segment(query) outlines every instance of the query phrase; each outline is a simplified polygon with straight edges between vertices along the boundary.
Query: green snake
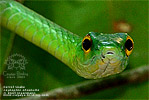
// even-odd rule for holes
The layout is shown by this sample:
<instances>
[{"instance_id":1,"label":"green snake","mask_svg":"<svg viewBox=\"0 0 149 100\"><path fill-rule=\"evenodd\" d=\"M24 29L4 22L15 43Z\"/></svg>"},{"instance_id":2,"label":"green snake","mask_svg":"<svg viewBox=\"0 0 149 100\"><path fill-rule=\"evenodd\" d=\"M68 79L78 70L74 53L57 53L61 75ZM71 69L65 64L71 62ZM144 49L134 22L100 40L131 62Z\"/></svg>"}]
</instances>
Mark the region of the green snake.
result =
<instances>
[{"instance_id":1,"label":"green snake","mask_svg":"<svg viewBox=\"0 0 149 100\"><path fill-rule=\"evenodd\" d=\"M133 49L133 41L131 37L126 33L105 34L94 32L89 32L85 37L81 37L77 35L70 32L49 20L40 15L24 6L21 4L15 1L7 1L1 0L0 3L0 12L1 26L2 26L14 32L23 38L29 41L48 52L64 63L80 76L81 76L88 79L95 79L108 76L111 75L122 72L126 67L128 63L128 57L131 53Z\"/></svg>"}]
</instances>

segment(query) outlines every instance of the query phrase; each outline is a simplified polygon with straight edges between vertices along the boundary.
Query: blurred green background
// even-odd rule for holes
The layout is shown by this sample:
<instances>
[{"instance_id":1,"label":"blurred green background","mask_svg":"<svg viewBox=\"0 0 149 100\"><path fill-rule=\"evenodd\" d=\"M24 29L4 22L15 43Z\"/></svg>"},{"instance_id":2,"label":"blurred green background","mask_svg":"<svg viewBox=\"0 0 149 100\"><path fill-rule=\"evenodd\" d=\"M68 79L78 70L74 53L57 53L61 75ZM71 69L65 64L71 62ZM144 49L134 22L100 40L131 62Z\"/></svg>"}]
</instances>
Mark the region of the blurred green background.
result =
<instances>
[{"instance_id":1,"label":"blurred green background","mask_svg":"<svg viewBox=\"0 0 149 100\"><path fill-rule=\"evenodd\" d=\"M23 4L27 7L42 15L47 18L63 27L72 32L81 36L85 36L88 32L93 31L105 33L124 32L118 29L114 26L123 23L129 28L128 34L132 37L135 43L134 46L134 50L130 57L128 66L125 71L131 69L138 67L142 65L147 65L148 63L149 50L148 47L148 16L148 1L130 1L126 0L106 1L86 1L82 0L72 1L32 1L27 0ZM3 77L3 85L22 85L27 87L25 88L36 88L40 89L40 93L56 88L77 83L87 79L82 78L77 75L69 68L54 57L46 52L27 41L2 27L1 30L1 67L1 75L4 68L5 70L6 65L3 65L5 60L10 52L10 55L16 53L23 55L27 59L28 63L26 66L26 70L29 75L26 79L10 79ZM148 82L126 85L110 89L104 90L105 91L95 93L81 98L82 99L142 99L148 99ZM6 98L12 98L10 97L3 97Z\"/></svg>"}]
</instances>

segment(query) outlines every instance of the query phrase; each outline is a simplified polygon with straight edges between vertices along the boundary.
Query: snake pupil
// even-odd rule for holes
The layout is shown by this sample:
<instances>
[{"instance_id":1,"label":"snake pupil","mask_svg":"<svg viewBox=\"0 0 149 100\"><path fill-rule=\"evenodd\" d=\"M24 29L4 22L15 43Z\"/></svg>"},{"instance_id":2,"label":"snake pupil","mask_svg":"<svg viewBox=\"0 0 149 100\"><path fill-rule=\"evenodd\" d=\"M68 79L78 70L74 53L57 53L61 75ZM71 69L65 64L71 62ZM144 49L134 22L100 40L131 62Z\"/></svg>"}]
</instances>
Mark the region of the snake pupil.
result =
<instances>
[{"instance_id":1,"label":"snake pupil","mask_svg":"<svg viewBox=\"0 0 149 100\"><path fill-rule=\"evenodd\" d=\"M131 40L129 39L128 39L125 44L125 46L129 51L133 48L133 44Z\"/></svg>"},{"instance_id":2,"label":"snake pupil","mask_svg":"<svg viewBox=\"0 0 149 100\"><path fill-rule=\"evenodd\" d=\"M83 48L87 51L91 46L91 41L87 39L86 38L83 42Z\"/></svg>"}]
</instances>

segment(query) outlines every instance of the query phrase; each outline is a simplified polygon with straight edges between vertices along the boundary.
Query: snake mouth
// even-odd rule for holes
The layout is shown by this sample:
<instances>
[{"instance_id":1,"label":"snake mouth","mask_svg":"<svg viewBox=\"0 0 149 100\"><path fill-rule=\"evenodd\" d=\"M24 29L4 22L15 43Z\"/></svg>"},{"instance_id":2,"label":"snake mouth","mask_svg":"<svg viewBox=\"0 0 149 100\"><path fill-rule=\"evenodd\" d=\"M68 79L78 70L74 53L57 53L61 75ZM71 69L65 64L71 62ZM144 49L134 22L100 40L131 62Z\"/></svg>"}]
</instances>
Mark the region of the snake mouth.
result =
<instances>
[{"instance_id":1,"label":"snake mouth","mask_svg":"<svg viewBox=\"0 0 149 100\"><path fill-rule=\"evenodd\" d=\"M107 57L108 61L106 62L101 58L102 59L98 60L96 66L98 66L98 69L92 73L93 77L94 75L96 80L96 78L104 77L114 74L121 72L123 70L121 69L122 61L120 60L118 60L114 62L112 60L115 58L109 59ZM102 58L102 55L101 56Z\"/></svg>"},{"instance_id":2,"label":"snake mouth","mask_svg":"<svg viewBox=\"0 0 149 100\"><path fill-rule=\"evenodd\" d=\"M94 61L96 57L97 56L94 56L86 63L81 64L78 58L77 61L80 65L87 67L91 65Z\"/></svg>"},{"instance_id":3,"label":"snake mouth","mask_svg":"<svg viewBox=\"0 0 149 100\"><path fill-rule=\"evenodd\" d=\"M107 68L110 63L110 60L106 65L105 69L104 69L102 74L104 74L105 71L106 73ZM102 59L102 61L103 61L103 60Z\"/></svg>"},{"instance_id":4,"label":"snake mouth","mask_svg":"<svg viewBox=\"0 0 149 100\"><path fill-rule=\"evenodd\" d=\"M86 62L85 63L81 63L79 59L77 59L78 66L77 64L76 69L76 70L78 74L84 77L89 78L93 78L95 79L108 76L114 74L118 73L122 71L122 67L121 69L123 61L124 60L120 59L122 57L118 56L117 58L115 57L109 58L101 54L102 55L95 55L90 59Z\"/></svg>"}]
</instances>

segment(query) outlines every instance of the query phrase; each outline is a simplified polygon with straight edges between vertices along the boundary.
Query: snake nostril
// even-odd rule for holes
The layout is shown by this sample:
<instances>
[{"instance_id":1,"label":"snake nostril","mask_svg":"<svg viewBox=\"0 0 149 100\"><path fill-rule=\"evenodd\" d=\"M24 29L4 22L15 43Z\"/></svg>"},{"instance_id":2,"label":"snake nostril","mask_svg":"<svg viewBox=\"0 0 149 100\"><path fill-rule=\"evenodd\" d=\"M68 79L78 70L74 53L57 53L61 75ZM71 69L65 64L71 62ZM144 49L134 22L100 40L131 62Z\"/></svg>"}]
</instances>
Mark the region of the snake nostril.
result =
<instances>
[{"instance_id":1,"label":"snake nostril","mask_svg":"<svg viewBox=\"0 0 149 100\"><path fill-rule=\"evenodd\" d=\"M114 53L110 51L108 52L106 53L108 54L114 54Z\"/></svg>"},{"instance_id":2,"label":"snake nostril","mask_svg":"<svg viewBox=\"0 0 149 100\"><path fill-rule=\"evenodd\" d=\"M102 55L101 54L102 58L106 58L104 57L106 56Z\"/></svg>"}]
</instances>

